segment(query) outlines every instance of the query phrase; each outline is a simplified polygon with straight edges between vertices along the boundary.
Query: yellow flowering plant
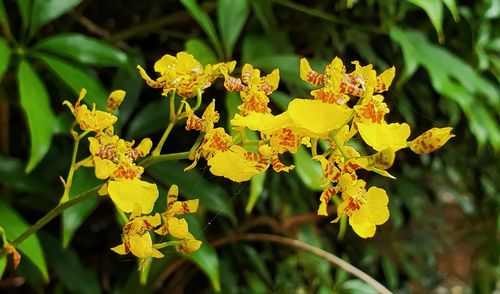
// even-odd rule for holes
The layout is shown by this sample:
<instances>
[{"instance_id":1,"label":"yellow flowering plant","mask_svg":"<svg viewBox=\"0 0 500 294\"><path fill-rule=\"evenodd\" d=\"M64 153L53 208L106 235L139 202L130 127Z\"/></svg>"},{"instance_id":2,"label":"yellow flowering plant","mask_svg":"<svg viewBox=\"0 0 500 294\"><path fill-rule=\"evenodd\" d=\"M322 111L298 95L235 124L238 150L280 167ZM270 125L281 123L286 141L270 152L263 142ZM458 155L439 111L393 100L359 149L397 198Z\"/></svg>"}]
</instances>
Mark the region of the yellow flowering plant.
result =
<instances>
[{"instance_id":1,"label":"yellow flowering plant","mask_svg":"<svg viewBox=\"0 0 500 294\"><path fill-rule=\"evenodd\" d=\"M10 244L4 241L3 255L12 254L19 264L20 257L14 246L64 210L82 199L68 197L74 174L78 168L93 168L95 177L106 182L92 191L104 197L109 197L123 220L121 243L110 249L120 255L131 254L138 258L142 270L152 258L161 258L169 247L184 255L194 252L202 246L201 237L190 232L188 223L182 215L198 212L198 199L178 200L179 191L176 185L171 186L166 196L166 207L158 211L153 208L160 197L158 186L142 175L149 166L167 160L189 159L192 163L185 166L186 171L205 161L213 175L223 177L235 182L245 182L271 168L276 172L292 172L295 166L286 163L286 154L295 154L302 145L310 151L312 160L321 166L324 189L319 198L317 215L328 216L335 206L336 214L332 222L347 221L357 235L363 238L375 236L377 226L385 224L389 217L389 196L384 189L369 185L357 174L361 169L394 179L388 170L393 164L399 150L409 148L417 154L426 154L438 149L454 136L450 127L433 128L410 141L410 126L405 123L388 122L389 109L382 94L388 90L395 76L395 68L391 67L379 74L369 65L362 66L358 61L352 62L354 70L349 71L340 58L336 57L320 72L313 70L306 58L300 60L300 78L315 88L309 98L293 98L285 111L276 115L269 104L269 96L279 85L279 68L265 76L250 64L243 64L240 78L233 75L236 62L203 65L187 52L180 52L175 56L167 54L153 65L158 77L152 78L138 65L139 74L150 87L160 89L170 104L169 122L161 138L156 144L148 137L137 142L125 140L115 133L114 125L119 119L114 113L126 96L125 91L119 90L110 93L105 110L96 109L95 105L84 105L86 93L84 88L75 103L63 101L75 118L71 132L75 142L70 168L67 177L63 180L64 192L56 209L22 235L21 240ZM202 113L203 93L218 79L222 79L225 90L238 93L242 100L237 112L230 120L233 136L218 124L220 116L216 106L216 99L209 99ZM164 145L175 125L181 123L187 131L200 132L189 151L178 153L162 153ZM88 141L89 156L77 161L78 145L83 139ZM257 132L257 140L247 138L247 130ZM351 144L356 139L366 145Z\"/></svg>"}]
</instances>

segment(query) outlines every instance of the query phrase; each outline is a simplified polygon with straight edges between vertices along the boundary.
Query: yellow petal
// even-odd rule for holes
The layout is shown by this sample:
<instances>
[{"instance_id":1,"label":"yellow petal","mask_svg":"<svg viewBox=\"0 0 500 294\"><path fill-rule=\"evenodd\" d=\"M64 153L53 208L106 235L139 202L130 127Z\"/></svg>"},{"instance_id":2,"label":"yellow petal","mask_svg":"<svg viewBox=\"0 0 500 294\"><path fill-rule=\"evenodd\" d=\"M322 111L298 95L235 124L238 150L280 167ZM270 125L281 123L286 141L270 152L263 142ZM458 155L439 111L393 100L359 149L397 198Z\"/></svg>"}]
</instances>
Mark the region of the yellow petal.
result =
<instances>
[{"instance_id":1,"label":"yellow petal","mask_svg":"<svg viewBox=\"0 0 500 294\"><path fill-rule=\"evenodd\" d=\"M151 237L149 233L146 233L142 235L133 235L129 237L130 250L134 255L140 258L156 257L159 258L164 256L153 247L152 241Z\"/></svg>"},{"instance_id":2,"label":"yellow petal","mask_svg":"<svg viewBox=\"0 0 500 294\"><path fill-rule=\"evenodd\" d=\"M231 180L235 182L241 182L250 180L252 176L258 173L255 169L255 162L246 159L238 153L230 151L225 152L216 152L212 158L208 160L208 164L210 168L211 173L217 176L222 176Z\"/></svg>"},{"instance_id":3,"label":"yellow petal","mask_svg":"<svg viewBox=\"0 0 500 294\"><path fill-rule=\"evenodd\" d=\"M142 214L147 214L151 212L158 195L158 190L157 185L136 179L134 180L110 181L108 185L108 191L111 198L120 210L127 212L132 212L135 206L138 205L141 209Z\"/></svg>"},{"instance_id":4,"label":"yellow petal","mask_svg":"<svg viewBox=\"0 0 500 294\"><path fill-rule=\"evenodd\" d=\"M185 219L179 219L175 217L170 217L167 221L168 232L174 237L182 239L188 237L189 235L188 229L188 225Z\"/></svg>"},{"instance_id":5,"label":"yellow petal","mask_svg":"<svg viewBox=\"0 0 500 294\"><path fill-rule=\"evenodd\" d=\"M406 147L406 141L410 134L410 128L408 124L404 123L403 124L395 123L387 124L383 122L381 124L369 122L358 122L357 124L359 132L363 140L370 146L377 151L381 151L387 148L390 148L395 151Z\"/></svg>"},{"instance_id":6,"label":"yellow petal","mask_svg":"<svg viewBox=\"0 0 500 294\"><path fill-rule=\"evenodd\" d=\"M123 244L119 244L121 245L116 246L110 249L113 251L121 255L125 255L128 254L128 253L125 248L125 245Z\"/></svg>"},{"instance_id":7,"label":"yellow petal","mask_svg":"<svg viewBox=\"0 0 500 294\"><path fill-rule=\"evenodd\" d=\"M365 196L367 202L364 206L366 207L367 214L369 221L377 225L381 225L387 221L389 217L389 211L387 207L388 203L388 197L385 190L377 187L370 187Z\"/></svg>"},{"instance_id":8,"label":"yellow petal","mask_svg":"<svg viewBox=\"0 0 500 294\"><path fill-rule=\"evenodd\" d=\"M388 90L395 76L395 67L393 66L385 71L377 77L377 84L375 88L375 93L380 93Z\"/></svg>"},{"instance_id":9,"label":"yellow petal","mask_svg":"<svg viewBox=\"0 0 500 294\"><path fill-rule=\"evenodd\" d=\"M285 128L291 124L291 121L289 117L286 112L275 116L269 113L263 113L251 112L246 116L241 116L237 113L231 121L231 126L244 126L251 130L259 131L265 134L270 134L276 131L281 128Z\"/></svg>"},{"instance_id":10,"label":"yellow petal","mask_svg":"<svg viewBox=\"0 0 500 294\"><path fill-rule=\"evenodd\" d=\"M325 81L325 75L317 72L312 69L309 63L306 58L301 58L300 63L300 78L304 81L312 85L316 86L324 83Z\"/></svg>"},{"instance_id":11,"label":"yellow petal","mask_svg":"<svg viewBox=\"0 0 500 294\"><path fill-rule=\"evenodd\" d=\"M168 207L168 214L173 216L175 215L179 215L196 212L198 208L199 204L199 199L191 199L193 200L181 201L176 201L170 205Z\"/></svg>"},{"instance_id":12,"label":"yellow petal","mask_svg":"<svg viewBox=\"0 0 500 294\"><path fill-rule=\"evenodd\" d=\"M176 246L176 250L181 253L186 254L191 253L198 250L201 246L202 242L193 238L188 238L180 241Z\"/></svg>"},{"instance_id":13,"label":"yellow petal","mask_svg":"<svg viewBox=\"0 0 500 294\"><path fill-rule=\"evenodd\" d=\"M451 134L452 128L450 127L443 128L433 128L425 132L412 141L410 147L411 150L418 154L427 154L436 150L443 146L448 140L455 136L454 134Z\"/></svg>"},{"instance_id":14,"label":"yellow petal","mask_svg":"<svg viewBox=\"0 0 500 294\"><path fill-rule=\"evenodd\" d=\"M346 124L348 119L353 112L353 110L345 106L334 104L324 103L318 100L300 99L295 99L289 103L287 111L295 127L299 128L304 130L306 135L313 137L326 137L330 131L340 128Z\"/></svg>"},{"instance_id":15,"label":"yellow petal","mask_svg":"<svg viewBox=\"0 0 500 294\"><path fill-rule=\"evenodd\" d=\"M376 231L376 227L375 224L365 221L358 219L354 215L349 218L349 223L355 232L357 234L361 237L364 238L368 238L373 237Z\"/></svg>"},{"instance_id":16,"label":"yellow petal","mask_svg":"<svg viewBox=\"0 0 500 294\"><path fill-rule=\"evenodd\" d=\"M116 164L115 164L111 161L107 159L102 159L98 157L94 157L95 175L98 179L106 179L110 177L113 173L116 167Z\"/></svg>"},{"instance_id":17,"label":"yellow petal","mask_svg":"<svg viewBox=\"0 0 500 294\"><path fill-rule=\"evenodd\" d=\"M335 187L329 187L323 191L320 197L320 205L317 211L317 214L326 216L328 215L327 210L328 203L329 203L332 197L336 195L338 191L337 190Z\"/></svg>"},{"instance_id":18,"label":"yellow petal","mask_svg":"<svg viewBox=\"0 0 500 294\"><path fill-rule=\"evenodd\" d=\"M151 139L149 138L144 138L140 143L135 149L139 152L141 158L142 157L143 157L149 153L151 148L153 144Z\"/></svg>"},{"instance_id":19,"label":"yellow petal","mask_svg":"<svg viewBox=\"0 0 500 294\"><path fill-rule=\"evenodd\" d=\"M122 90L115 90L108 96L107 103L107 111L111 113L119 107L125 98L126 92Z\"/></svg>"}]
</instances>

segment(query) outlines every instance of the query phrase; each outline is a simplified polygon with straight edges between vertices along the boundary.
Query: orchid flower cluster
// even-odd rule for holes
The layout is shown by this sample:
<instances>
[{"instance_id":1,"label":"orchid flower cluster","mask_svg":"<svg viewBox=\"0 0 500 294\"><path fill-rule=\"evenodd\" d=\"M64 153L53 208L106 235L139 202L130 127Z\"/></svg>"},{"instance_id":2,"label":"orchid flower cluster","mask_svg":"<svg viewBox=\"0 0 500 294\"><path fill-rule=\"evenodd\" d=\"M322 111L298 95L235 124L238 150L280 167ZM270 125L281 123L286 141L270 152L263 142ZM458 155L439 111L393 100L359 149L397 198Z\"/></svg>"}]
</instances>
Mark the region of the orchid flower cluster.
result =
<instances>
[{"instance_id":1,"label":"orchid flower cluster","mask_svg":"<svg viewBox=\"0 0 500 294\"><path fill-rule=\"evenodd\" d=\"M60 202L67 201L73 172L80 166L93 167L97 178L107 181L99 191L99 195L108 195L124 218L122 243L111 249L119 254L131 253L139 258L142 266L150 257L159 258L164 255L159 250L173 245L179 253L189 253L198 250L202 243L189 232L188 222L179 216L197 211L198 200L178 201L178 186L172 185L167 194L167 206L164 212L153 214L153 207L159 195L157 185L141 178L145 168L162 155L161 151L173 127L180 122L184 124L186 130L199 132L198 138L186 156L192 162L185 170L193 169L203 158L213 174L237 182L249 181L255 175L266 172L270 167L276 172L289 172L295 167L284 162L285 153L295 154L302 145L310 150L312 159L321 165L324 188L319 200L318 214L327 216L331 202L335 202L337 215L333 222L347 216L352 229L362 238L373 237L377 226L385 223L389 216L387 192L382 188L368 187L366 182L358 177L357 170L371 171L386 177L394 178L387 170L392 166L397 151L408 148L419 154L427 154L441 147L452 137L451 128L433 128L409 142L410 128L407 123L388 123L385 118L389 111L382 94L389 89L395 74L394 66L377 75L372 65L363 66L354 60L354 70L349 72L339 58L334 58L321 73L313 70L306 59L300 60L300 78L317 89L311 91L312 98L295 98L290 100L286 112L272 114L269 95L279 87L279 68L266 75L249 64L243 65L240 78L232 75L236 65L235 61L203 66L191 55L182 51L174 56L166 54L153 65L158 78L152 79L142 67L138 66L140 75L150 87L160 89L170 102L170 122L154 151L152 139L145 138L138 144L124 140L114 133L113 125L118 119L113 113L124 99L126 93L120 90L112 92L109 97L106 112L81 103L87 93L83 89L75 105L64 102L72 112L81 131L71 130L77 146L80 140L87 136L91 156L75 164L76 150L73 156L73 164L65 184L65 192ZM197 113L203 102L203 92L219 78L224 80L226 91L238 92L242 101L237 113L229 120L235 135L230 135L223 127L217 126L220 116L214 100L208 101L203 113ZM161 236L169 235L175 240L154 244L153 232ZM355 137L360 138L368 147L361 148L350 141ZM258 140L247 139L247 130L258 132ZM138 158L146 158L138 164Z\"/></svg>"}]
</instances>

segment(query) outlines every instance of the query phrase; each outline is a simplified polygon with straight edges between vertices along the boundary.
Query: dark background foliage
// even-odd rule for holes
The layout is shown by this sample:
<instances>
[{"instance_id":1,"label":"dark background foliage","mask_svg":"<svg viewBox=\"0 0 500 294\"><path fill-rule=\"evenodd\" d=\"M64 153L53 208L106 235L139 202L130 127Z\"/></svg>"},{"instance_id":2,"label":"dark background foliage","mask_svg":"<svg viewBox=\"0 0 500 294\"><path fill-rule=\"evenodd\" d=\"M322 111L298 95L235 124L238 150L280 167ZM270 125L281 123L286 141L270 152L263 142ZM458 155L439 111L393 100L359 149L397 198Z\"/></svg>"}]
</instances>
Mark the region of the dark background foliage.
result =
<instances>
[{"instance_id":1,"label":"dark background foliage","mask_svg":"<svg viewBox=\"0 0 500 294\"><path fill-rule=\"evenodd\" d=\"M141 64L149 71L160 56L186 50L205 63L237 59L237 73L247 61L267 73L279 66L281 75L280 89L271 96L273 112L278 113L292 97L309 97L310 88L299 78L299 59L306 56L318 71L336 55L346 62L358 60L363 64L372 63L379 72L394 64L397 70L396 79L385 98L391 110L389 121L408 121L414 136L434 126L453 126L456 137L434 154L422 156L400 151L391 173L398 178L393 182L375 175L366 175L370 183L385 188L390 196L390 222L380 226L374 239L362 240L348 228L344 238L338 239L339 225L315 214L318 205L320 172L304 152L287 159L298 167L290 174L269 173L238 185L212 176L201 163L193 172L182 172L188 162L160 163L148 170L147 177L161 186L161 196L170 184L177 183L184 197L201 198L201 211L189 220L197 238L205 238L204 248L186 259L174 254L155 261L145 273L138 273L135 259L113 254L109 249L119 243L121 227L109 199L91 199L65 212L62 217L50 223L20 249L23 259L17 271L0 260L0 292L65 292L86 293L109 292L211 292L220 287L223 293L373 293L372 288L316 256L281 245L262 242L237 242L233 236L255 232L283 235L320 247L355 265L397 293L450 293L454 291L485 294L498 290L499 190L500 38L499 30L500 0L465 1L439 0L302 1L266 0L175 1L0 0L0 42L0 222L10 241L56 205L63 190L58 177L66 175L71 155L70 114L61 104L64 99L75 100L81 87L88 88L90 101L102 106L108 92L120 88L127 90L127 99L120 109L119 133L126 138L138 140L147 136L157 141L168 121L168 104L156 90L145 87L134 66ZM206 102L215 97L226 124L240 98L224 92L220 81L205 93ZM177 127L166 147L169 152L186 151L196 136ZM72 197L98 184L90 170L78 170Z\"/></svg>"}]
</instances>

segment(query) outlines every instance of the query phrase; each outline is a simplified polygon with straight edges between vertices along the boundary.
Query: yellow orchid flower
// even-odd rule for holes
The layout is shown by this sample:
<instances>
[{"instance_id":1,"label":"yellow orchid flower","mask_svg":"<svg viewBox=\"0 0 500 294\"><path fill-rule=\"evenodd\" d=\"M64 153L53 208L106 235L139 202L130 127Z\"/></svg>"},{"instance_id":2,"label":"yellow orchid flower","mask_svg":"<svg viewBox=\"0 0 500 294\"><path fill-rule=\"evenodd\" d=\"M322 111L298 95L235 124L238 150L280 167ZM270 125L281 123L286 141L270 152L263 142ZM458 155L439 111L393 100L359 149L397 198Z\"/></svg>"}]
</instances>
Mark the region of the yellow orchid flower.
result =
<instances>
[{"instance_id":1,"label":"yellow orchid flower","mask_svg":"<svg viewBox=\"0 0 500 294\"><path fill-rule=\"evenodd\" d=\"M191 108L189 104L185 101L186 113L187 113L186 130L196 130L204 132L210 131L214 128L214 124L218 122L220 117L219 113L215 109L215 100L212 101L206 108L201 118L198 117Z\"/></svg>"},{"instance_id":2,"label":"yellow orchid flower","mask_svg":"<svg viewBox=\"0 0 500 294\"><path fill-rule=\"evenodd\" d=\"M185 98L190 98L196 96L198 91L202 91L210 86L213 81L221 75L221 72L228 72L234 69L235 62L226 63L222 63L214 65L208 65L204 68L192 55L185 52L179 52L175 57L168 54L165 55L154 64L154 70L161 75L155 80L151 79L143 68L139 65L137 66L141 76L151 88L162 88L165 96L171 91L175 90L178 95Z\"/></svg>"},{"instance_id":3,"label":"yellow orchid flower","mask_svg":"<svg viewBox=\"0 0 500 294\"><path fill-rule=\"evenodd\" d=\"M145 216L141 216L140 208L136 207L133 212L129 220L123 228L122 241L123 243L110 249L119 254L124 255L130 253L142 259L145 259L150 257L159 258L163 257L163 254L154 247L149 231L161 223L161 218L159 214L156 214L152 216L147 215Z\"/></svg>"},{"instance_id":4,"label":"yellow orchid flower","mask_svg":"<svg viewBox=\"0 0 500 294\"><path fill-rule=\"evenodd\" d=\"M341 215L345 214L349 216L349 223L356 233L363 238L373 237L376 230L376 225L380 225L386 222L389 217L389 211L387 207L388 203L388 198L385 190L375 187L370 187L366 192L365 187L366 183L362 180L353 180L349 176L345 176L346 182L347 183L341 184L342 195L341 202L337 208L338 218L332 222L338 221Z\"/></svg>"},{"instance_id":5,"label":"yellow orchid flower","mask_svg":"<svg viewBox=\"0 0 500 294\"><path fill-rule=\"evenodd\" d=\"M362 101L361 105L354 106L354 110L356 111L357 115L357 120L362 122L369 121L376 123L381 123L384 121L384 117L389 111L388 107L383 101L384 97L381 95L375 95L366 98Z\"/></svg>"},{"instance_id":6,"label":"yellow orchid flower","mask_svg":"<svg viewBox=\"0 0 500 294\"><path fill-rule=\"evenodd\" d=\"M222 176L236 182L241 182L250 180L252 176L253 176L266 170L267 165L263 171L259 164L260 162L249 159L244 156L248 152L242 147L238 145L232 145L229 150L222 152L215 152L213 156L207 162L210 167L211 173L217 176Z\"/></svg>"},{"instance_id":7,"label":"yellow orchid flower","mask_svg":"<svg viewBox=\"0 0 500 294\"><path fill-rule=\"evenodd\" d=\"M155 231L157 233L161 235L165 235L169 234L176 238L181 239L176 245L176 249L177 251L185 254L193 252L199 249L202 243L201 241L195 239L193 235L189 231L188 224L185 219L179 219L177 216L189 213L193 213L197 211L199 203L198 199L182 201L178 201L178 189L177 185L172 185L167 194L167 208L166 212L162 213L161 216L163 220L163 225Z\"/></svg>"},{"instance_id":8,"label":"yellow orchid flower","mask_svg":"<svg viewBox=\"0 0 500 294\"><path fill-rule=\"evenodd\" d=\"M446 127L444 128L433 128L425 132L412 141L410 145L410 149L414 152L418 154L427 154L432 152L438 149L444 145L447 141L456 136L450 132L454 129L450 127Z\"/></svg>"},{"instance_id":9,"label":"yellow orchid flower","mask_svg":"<svg viewBox=\"0 0 500 294\"><path fill-rule=\"evenodd\" d=\"M84 98L87 92L86 89L82 89L79 96L77 101L73 106L69 101L65 100L62 105L67 105L75 117L77 122L82 130L89 131L100 132L107 128L111 126L117 121L117 117L110 113L98 110L95 109L95 103L91 110L85 104L81 104L81 102Z\"/></svg>"}]
</instances>

